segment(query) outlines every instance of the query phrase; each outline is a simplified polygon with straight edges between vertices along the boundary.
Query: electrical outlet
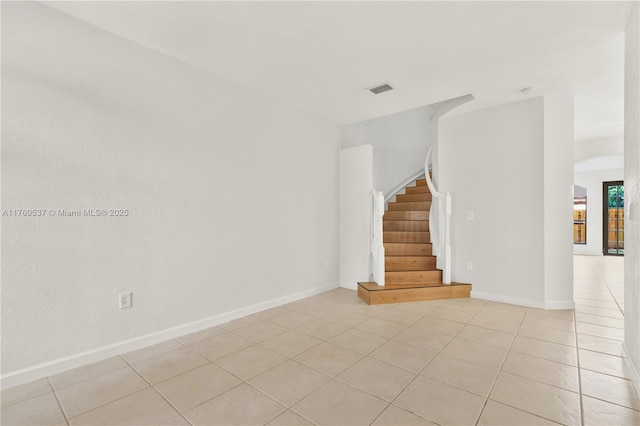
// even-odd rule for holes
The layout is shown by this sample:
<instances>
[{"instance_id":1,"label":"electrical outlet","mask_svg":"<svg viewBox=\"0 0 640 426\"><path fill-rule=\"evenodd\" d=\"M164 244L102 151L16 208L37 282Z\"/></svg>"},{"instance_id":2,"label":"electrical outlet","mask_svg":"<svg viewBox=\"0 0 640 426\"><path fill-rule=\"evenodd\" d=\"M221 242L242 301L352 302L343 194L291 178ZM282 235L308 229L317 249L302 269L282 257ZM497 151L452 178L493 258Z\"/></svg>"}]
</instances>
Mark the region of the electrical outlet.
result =
<instances>
[{"instance_id":1,"label":"electrical outlet","mask_svg":"<svg viewBox=\"0 0 640 426\"><path fill-rule=\"evenodd\" d=\"M466 269L470 271L474 270L473 269L473 265L472 262L467 262Z\"/></svg>"},{"instance_id":2,"label":"electrical outlet","mask_svg":"<svg viewBox=\"0 0 640 426\"><path fill-rule=\"evenodd\" d=\"M132 306L132 295L131 291L126 293L121 293L119 296L119 307L120 309L131 308Z\"/></svg>"},{"instance_id":3,"label":"electrical outlet","mask_svg":"<svg viewBox=\"0 0 640 426\"><path fill-rule=\"evenodd\" d=\"M466 211L466 220L474 220L474 212L472 211Z\"/></svg>"}]
</instances>

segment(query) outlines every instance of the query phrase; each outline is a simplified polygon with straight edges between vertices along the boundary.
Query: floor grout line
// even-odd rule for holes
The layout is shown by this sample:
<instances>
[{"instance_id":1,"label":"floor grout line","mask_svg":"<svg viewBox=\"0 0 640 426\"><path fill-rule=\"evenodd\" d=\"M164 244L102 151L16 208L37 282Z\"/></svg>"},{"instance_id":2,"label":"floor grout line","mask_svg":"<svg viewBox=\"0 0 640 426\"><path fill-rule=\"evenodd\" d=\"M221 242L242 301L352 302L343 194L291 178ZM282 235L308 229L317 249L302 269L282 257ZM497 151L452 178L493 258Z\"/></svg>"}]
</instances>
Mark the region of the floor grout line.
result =
<instances>
[{"instance_id":1,"label":"floor grout line","mask_svg":"<svg viewBox=\"0 0 640 426\"><path fill-rule=\"evenodd\" d=\"M574 324L576 339L576 355L577 367L578 383L579 395L580 409L581 425L585 425L584 412L583 402L582 381L582 376L580 366L580 350L578 346L578 340L577 321L575 321ZM574 320L576 315L574 309Z\"/></svg>"},{"instance_id":2,"label":"floor grout line","mask_svg":"<svg viewBox=\"0 0 640 426\"><path fill-rule=\"evenodd\" d=\"M182 416L182 414L180 410L176 407L169 401L165 397L162 393L158 391L150 381L146 379L142 373L137 370L134 366L121 356L121 357L138 376L142 378L149 386L154 391L178 413L178 415ZM187 420L189 424L190 422L189 421ZM171 418L175 418L175 415L174 417Z\"/></svg>"},{"instance_id":3,"label":"floor grout line","mask_svg":"<svg viewBox=\"0 0 640 426\"><path fill-rule=\"evenodd\" d=\"M527 315L528 307L524 312L520 321L517 329L515 332L512 340L501 363L497 373L492 383L488 393L484 404L476 422L477 426L484 411L494 389L503 367L510 352L514 342L517 336L521 326Z\"/></svg>"},{"instance_id":4,"label":"floor grout line","mask_svg":"<svg viewBox=\"0 0 640 426\"><path fill-rule=\"evenodd\" d=\"M70 424L69 419L65 411L51 382L50 377L46 377L54 397L55 398L58 405L67 425L69 425Z\"/></svg>"},{"instance_id":5,"label":"floor grout line","mask_svg":"<svg viewBox=\"0 0 640 426\"><path fill-rule=\"evenodd\" d=\"M394 403L406 389L414 383L416 379L422 376L422 372L428 367L430 363L440 355L449 345L460 333L466 326L469 323L467 322L458 330L454 336L449 336L452 338L438 351L433 351L437 353L425 364L425 365L411 381L403 388L389 404L389 405L395 405ZM472 316L469 320L470 321L486 306L486 302L481 309ZM406 410L419 417L424 418L424 417L403 407ZM450 321L448 320L432 316L432 318L437 318L441 320ZM421 319L429 315L431 312L426 313ZM478 420L481 417L482 409L478 416ZM373 422L384 412L383 410ZM436 421L432 419L426 419L432 421L436 424ZM422 377L429 379L436 380L425 376ZM443 383L449 386L453 386L446 383ZM469 392L466 389L465 392ZM454 320L450 322L455 322ZM486 405L486 400L485 403ZM388 405L387 408L388 410Z\"/></svg>"}]
</instances>

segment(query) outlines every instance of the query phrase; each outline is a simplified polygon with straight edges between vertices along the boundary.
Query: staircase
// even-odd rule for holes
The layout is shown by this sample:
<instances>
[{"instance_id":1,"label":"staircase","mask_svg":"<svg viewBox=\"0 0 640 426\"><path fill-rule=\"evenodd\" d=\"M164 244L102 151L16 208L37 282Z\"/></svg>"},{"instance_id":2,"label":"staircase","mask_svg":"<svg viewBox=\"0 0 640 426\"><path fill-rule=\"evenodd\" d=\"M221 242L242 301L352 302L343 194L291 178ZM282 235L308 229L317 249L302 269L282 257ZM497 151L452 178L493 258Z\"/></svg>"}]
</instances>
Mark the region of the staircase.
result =
<instances>
[{"instance_id":1,"label":"staircase","mask_svg":"<svg viewBox=\"0 0 640 426\"><path fill-rule=\"evenodd\" d=\"M358 296L369 304L393 303L406 301L429 300L451 298L470 297L471 284L452 283L448 286L442 283L442 271L436 268L436 257L432 255L432 248L429 230L429 213L432 202L432 196L424 178L415 180L415 186L408 186L404 188L405 193L396 195L396 202L388 202L388 207L383 217L383 240L385 251L385 286L379 286L375 283L369 282L358 283Z\"/></svg>"}]
</instances>

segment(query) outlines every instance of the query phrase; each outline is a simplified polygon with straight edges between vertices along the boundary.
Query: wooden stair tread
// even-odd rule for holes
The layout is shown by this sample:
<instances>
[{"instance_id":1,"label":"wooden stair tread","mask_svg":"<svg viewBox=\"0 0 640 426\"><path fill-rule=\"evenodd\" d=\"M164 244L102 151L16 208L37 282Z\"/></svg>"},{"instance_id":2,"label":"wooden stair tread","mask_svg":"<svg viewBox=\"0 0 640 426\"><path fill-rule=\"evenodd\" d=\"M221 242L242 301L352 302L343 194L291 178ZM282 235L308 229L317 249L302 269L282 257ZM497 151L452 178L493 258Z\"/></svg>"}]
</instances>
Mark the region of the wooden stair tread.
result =
<instances>
[{"instance_id":1,"label":"wooden stair tread","mask_svg":"<svg viewBox=\"0 0 640 426\"><path fill-rule=\"evenodd\" d=\"M395 202L411 202L428 201L432 201L432 194L428 193L415 193L413 194L397 194L395 198Z\"/></svg>"},{"instance_id":2,"label":"wooden stair tread","mask_svg":"<svg viewBox=\"0 0 640 426\"><path fill-rule=\"evenodd\" d=\"M420 235L424 234L428 235L431 234L427 231L407 231L401 230L403 231L383 231L384 234L393 235L401 234L416 235L416 234Z\"/></svg>"},{"instance_id":3,"label":"wooden stair tread","mask_svg":"<svg viewBox=\"0 0 640 426\"><path fill-rule=\"evenodd\" d=\"M366 304L372 305L431 300L436 300L460 298L466 298L470 297L472 285L463 283L453 283L449 286L442 283L432 283L428 285L422 284L417 285L410 283L402 285L388 286L379 286L374 282L362 282L358 284L358 295Z\"/></svg>"},{"instance_id":4,"label":"wooden stair tread","mask_svg":"<svg viewBox=\"0 0 640 426\"><path fill-rule=\"evenodd\" d=\"M392 284L421 283L425 283L442 282L442 271L437 269L434 270L423 270L401 271L385 271L385 284L392 285Z\"/></svg>"},{"instance_id":5,"label":"wooden stair tread","mask_svg":"<svg viewBox=\"0 0 640 426\"><path fill-rule=\"evenodd\" d=\"M422 282L418 283L413 283L391 284L385 284L385 287L389 289L400 288L400 289L409 288L413 288L434 287L443 286L444 284L440 282Z\"/></svg>"},{"instance_id":6,"label":"wooden stair tread","mask_svg":"<svg viewBox=\"0 0 640 426\"><path fill-rule=\"evenodd\" d=\"M384 242L385 254L387 256L405 256L428 255L432 255L432 245L429 243L396 243Z\"/></svg>"},{"instance_id":7,"label":"wooden stair tread","mask_svg":"<svg viewBox=\"0 0 640 426\"><path fill-rule=\"evenodd\" d=\"M430 232L414 231L383 231L383 241L389 242L410 243L429 243L430 239Z\"/></svg>"},{"instance_id":8,"label":"wooden stair tread","mask_svg":"<svg viewBox=\"0 0 640 426\"><path fill-rule=\"evenodd\" d=\"M391 210L384 213L383 220L411 221L412 220L429 220L429 211L425 210Z\"/></svg>"},{"instance_id":9,"label":"wooden stair tread","mask_svg":"<svg viewBox=\"0 0 640 426\"><path fill-rule=\"evenodd\" d=\"M409 257L410 258L431 258L435 259L437 257L434 255L428 254L430 255L385 255L386 258L392 258L405 259Z\"/></svg>"},{"instance_id":10,"label":"wooden stair tread","mask_svg":"<svg viewBox=\"0 0 640 426\"><path fill-rule=\"evenodd\" d=\"M431 255L424 255L420 256L385 256L385 272L404 271L411 271L436 270L436 257Z\"/></svg>"},{"instance_id":11,"label":"wooden stair tread","mask_svg":"<svg viewBox=\"0 0 640 426\"><path fill-rule=\"evenodd\" d=\"M388 211L407 211L405 210L414 211L428 211L431 205L431 201L413 201L409 202L392 202L388 204Z\"/></svg>"},{"instance_id":12,"label":"wooden stair tread","mask_svg":"<svg viewBox=\"0 0 640 426\"><path fill-rule=\"evenodd\" d=\"M406 187L405 189L405 193L407 194L411 194L426 193L431 194L429 189L428 186L415 186L411 187Z\"/></svg>"},{"instance_id":13,"label":"wooden stair tread","mask_svg":"<svg viewBox=\"0 0 640 426\"><path fill-rule=\"evenodd\" d=\"M370 291L393 290L399 290L411 288L436 287L461 286L471 286L471 284L457 282L453 282L449 285L445 284L441 282L437 283L410 283L394 285L379 286L376 282L359 282L358 285L362 286Z\"/></svg>"},{"instance_id":14,"label":"wooden stair tread","mask_svg":"<svg viewBox=\"0 0 640 426\"><path fill-rule=\"evenodd\" d=\"M416 231L429 232L429 220L383 220L383 231Z\"/></svg>"}]
</instances>

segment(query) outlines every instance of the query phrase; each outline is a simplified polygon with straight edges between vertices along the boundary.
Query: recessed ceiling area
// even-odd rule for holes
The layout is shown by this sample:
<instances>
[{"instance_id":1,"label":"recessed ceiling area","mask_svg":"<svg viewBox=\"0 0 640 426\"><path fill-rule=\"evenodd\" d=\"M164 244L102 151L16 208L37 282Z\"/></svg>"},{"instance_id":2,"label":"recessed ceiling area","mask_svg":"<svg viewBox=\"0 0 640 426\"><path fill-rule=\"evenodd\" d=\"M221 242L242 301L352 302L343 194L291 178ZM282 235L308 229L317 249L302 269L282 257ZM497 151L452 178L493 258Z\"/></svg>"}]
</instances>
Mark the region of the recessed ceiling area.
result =
<instances>
[{"instance_id":1,"label":"recessed ceiling area","mask_svg":"<svg viewBox=\"0 0 640 426\"><path fill-rule=\"evenodd\" d=\"M612 137L608 138L592 139L583 141L579 141L574 144L574 171L579 172L598 170L617 169L624 169L624 142L622 137Z\"/></svg>"},{"instance_id":2,"label":"recessed ceiling area","mask_svg":"<svg viewBox=\"0 0 640 426\"><path fill-rule=\"evenodd\" d=\"M134 42L244 86L339 125L361 121L472 93L477 99L454 111L460 113L543 95L575 95L576 140L617 136L622 134L623 102L624 30L633 2L209 2L109 2L43 2L50 7ZM376 97L364 89L391 80L395 90ZM523 95L519 90L529 86L537 88L533 94Z\"/></svg>"}]
</instances>

